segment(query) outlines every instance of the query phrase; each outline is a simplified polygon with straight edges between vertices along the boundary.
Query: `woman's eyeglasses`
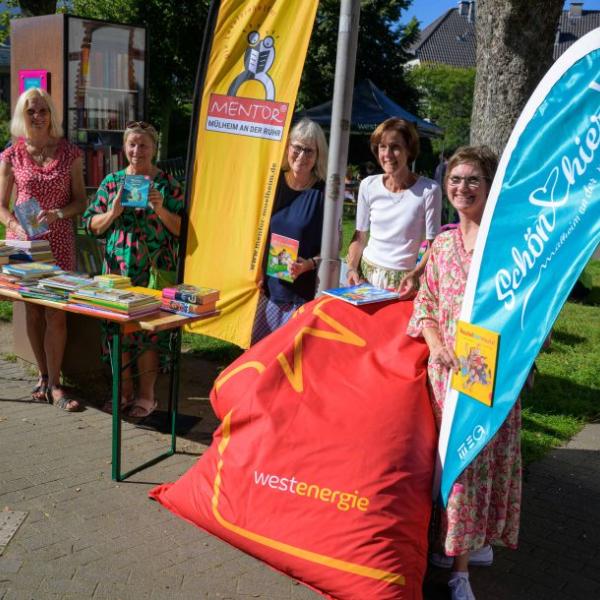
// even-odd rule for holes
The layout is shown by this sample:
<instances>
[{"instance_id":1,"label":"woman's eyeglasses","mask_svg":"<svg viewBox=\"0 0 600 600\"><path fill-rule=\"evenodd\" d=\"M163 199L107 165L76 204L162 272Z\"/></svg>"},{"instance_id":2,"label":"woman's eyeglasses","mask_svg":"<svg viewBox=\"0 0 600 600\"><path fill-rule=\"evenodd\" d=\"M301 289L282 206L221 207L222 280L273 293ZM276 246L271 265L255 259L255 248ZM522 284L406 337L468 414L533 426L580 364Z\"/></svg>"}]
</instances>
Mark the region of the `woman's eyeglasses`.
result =
<instances>
[{"instance_id":1,"label":"woman's eyeglasses","mask_svg":"<svg viewBox=\"0 0 600 600\"><path fill-rule=\"evenodd\" d=\"M299 156L303 153L308 158L314 155L316 151L312 148L300 145L301 144L292 143L290 146L294 155Z\"/></svg>"},{"instance_id":2,"label":"woman's eyeglasses","mask_svg":"<svg viewBox=\"0 0 600 600\"><path fill-rule=\"evenodd\" d=\"M148 123L144 121L128 121L126 124L126 129L133 129L137 128L142 129L146 129L153 128L153 126Z\"/></svg>"},{"instance_id":3,"label":"woman's eyeglasses","mask_svg":"<svg viewBox=\"0 0 600 600\"><path fill-rule=\"evenodd\" d=\"M449 185L453 187L458 187L463 180L469 189L478 189L483 181L487 178L483 177L475 176L449 176L448 181Z\"/></svg>"}]
</instances>

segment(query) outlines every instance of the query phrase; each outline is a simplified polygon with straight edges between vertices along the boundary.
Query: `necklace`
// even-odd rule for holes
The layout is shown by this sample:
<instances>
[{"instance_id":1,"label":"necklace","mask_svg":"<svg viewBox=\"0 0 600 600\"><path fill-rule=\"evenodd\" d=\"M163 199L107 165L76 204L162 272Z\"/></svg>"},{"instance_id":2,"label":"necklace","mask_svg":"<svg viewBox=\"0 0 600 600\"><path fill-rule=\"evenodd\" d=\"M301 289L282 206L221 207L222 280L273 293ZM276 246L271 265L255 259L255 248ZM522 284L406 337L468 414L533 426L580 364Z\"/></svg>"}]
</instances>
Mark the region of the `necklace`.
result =
<instances>
[{"instance_id":1,"label":"necklace","mask_svg":"<svg viewBox=\"0 0 600 600\"><path fill-rule=\"evenodd\" d=\"M47 152L55 147L48 142L39 148L32 143L28 141L27 144L27 150L33 160L38 164L43 165L46 160L50 157L51 152Z\"/></svg>"},{"instance_id":2,"label":"necklace","mask_svg":"<svg viewBox=\"0 0 600 600\"><path fill-rule=\"evenodd\" d=\"M387 190L395 194L399 194L409 189L413 186L416 181L415 175L410 171L408 175L400 184L394 185L395 183L391 176L385 177L385 175L383 180L384 186Z\"/></svg>"}]
</instances>

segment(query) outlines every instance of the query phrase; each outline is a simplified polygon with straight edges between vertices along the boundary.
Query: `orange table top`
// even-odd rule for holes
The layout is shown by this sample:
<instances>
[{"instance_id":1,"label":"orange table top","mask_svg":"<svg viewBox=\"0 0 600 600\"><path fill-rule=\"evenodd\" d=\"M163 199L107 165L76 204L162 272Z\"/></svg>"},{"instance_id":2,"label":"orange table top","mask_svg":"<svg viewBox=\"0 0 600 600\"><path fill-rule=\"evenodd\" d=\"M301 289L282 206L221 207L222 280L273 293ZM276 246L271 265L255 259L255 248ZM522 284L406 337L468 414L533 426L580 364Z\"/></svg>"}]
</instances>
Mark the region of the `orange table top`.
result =
<instances>
[{"instance_id":1,"label":"orange table top","mask_svg":"<svg viewBox=\"0 0 600 600\"><path fill-rule=\"evenodd\" d=\"M215 316L215 314L194 316L180 315L163 311L137 318L106 311L98 311L84 307L66 303L52 301L43 299L23 297L18 291L6 288L0 286L0 296L14 301L21 301L44 306L51 308L88 316L95 318L119 323L123 333L130 333L135 331L144 330L156 332L183 326L201 319Z\"/></svg>"}]
</instances>

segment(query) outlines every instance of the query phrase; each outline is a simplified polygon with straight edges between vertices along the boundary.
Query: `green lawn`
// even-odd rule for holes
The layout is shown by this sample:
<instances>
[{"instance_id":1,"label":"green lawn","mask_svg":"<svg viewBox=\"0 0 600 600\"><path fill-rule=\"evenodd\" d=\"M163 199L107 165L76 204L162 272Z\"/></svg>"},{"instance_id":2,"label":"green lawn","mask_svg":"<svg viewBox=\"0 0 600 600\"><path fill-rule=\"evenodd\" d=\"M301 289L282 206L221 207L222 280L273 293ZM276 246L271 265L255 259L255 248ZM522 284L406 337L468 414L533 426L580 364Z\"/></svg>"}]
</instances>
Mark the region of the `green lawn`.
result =
<instances>
[{"instance_id":1,"label":"green lawn","mask_svg":"<svg viewBox=\"0 0 600 600\"><path fill-rule=\"evenodd\" d=\"M581 303L567 302L555 324L550 348L542 352L536 362L539 369L533 391L525 395L523 401L523 453L527 462L541 457L547 449L565 442L581 429L585 422L599 420L600 414L600 261L593 261L587 268L592 275L594 288L591 294Z\"/></svg>"}]
</instances>

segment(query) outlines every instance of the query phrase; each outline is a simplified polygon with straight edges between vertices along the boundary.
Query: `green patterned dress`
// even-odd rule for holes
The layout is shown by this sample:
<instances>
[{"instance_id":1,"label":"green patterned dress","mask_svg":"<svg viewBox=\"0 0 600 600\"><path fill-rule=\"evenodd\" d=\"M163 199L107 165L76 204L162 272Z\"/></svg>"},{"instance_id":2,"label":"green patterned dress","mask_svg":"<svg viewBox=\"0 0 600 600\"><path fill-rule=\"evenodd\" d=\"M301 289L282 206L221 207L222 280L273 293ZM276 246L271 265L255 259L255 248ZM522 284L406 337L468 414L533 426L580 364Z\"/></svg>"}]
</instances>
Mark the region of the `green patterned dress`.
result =
<instances>
[{"instance_id":1,"label":"green patterned dress","mask_svg":"<svg viewBox=\"0 0 600 600\"><path fill-rule=\"evenodd\" d=\"M106 240L106 251L103 266L103 272L130 276L133 286L147 286L151 263L160 269L176 270L179 247L178 238L169 232L152 208L144 209L125 208L123 212L100 237ZM125 178L125 169L107 175L101 184L94 199L90 204L83 217L84 226L89 235L94 235L91 229L91 221L94 216L105 213L110 209ZM182 188L176 180L163 171L158 171L153 180L153 185L163 196L165 208L175 214L181 214L184 208ZM150 348L161 350L161 357L168 348L168 333L151 334L146 332L140 332L123 337L123 352L131 352L133 357ZM109 340L105 334L103 341L103 355L107 356Z\"/></svg>"}]
</instances>

